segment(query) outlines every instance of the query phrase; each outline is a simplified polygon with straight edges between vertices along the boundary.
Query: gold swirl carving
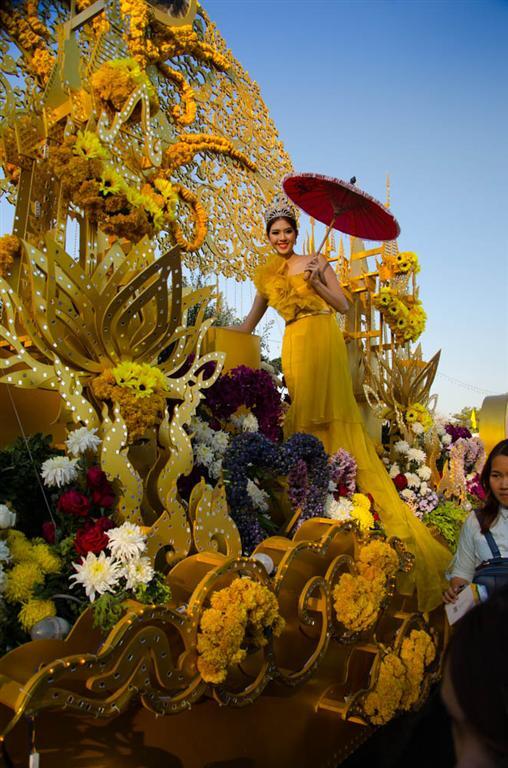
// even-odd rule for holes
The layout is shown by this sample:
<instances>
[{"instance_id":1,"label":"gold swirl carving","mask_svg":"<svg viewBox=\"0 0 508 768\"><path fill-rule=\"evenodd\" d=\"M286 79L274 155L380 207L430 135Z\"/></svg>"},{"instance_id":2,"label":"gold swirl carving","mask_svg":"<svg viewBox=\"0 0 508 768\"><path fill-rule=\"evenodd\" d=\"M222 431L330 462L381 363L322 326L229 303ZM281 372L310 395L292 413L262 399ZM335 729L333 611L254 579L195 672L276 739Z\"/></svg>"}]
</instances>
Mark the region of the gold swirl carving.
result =
<instances>
[{"instance_id":1,"label":"gold swirl carving","mask_svg":"<svg viewBox=\"0 0 508 768\"><path fill-rule=\"evenodd\" d=\"M132 465L128 458L128 450L127 443L128 435L126 426L118 407L114 407L114 418L110 419L107 406L103 407L101 434L103 440L100 453L100 465L110 480L120 486L117 510L118 516L122 519L142 526L141 504L143 497L143 481Z\"/></svg>"},{"instance_id":2,"label":"gold swirl carving","mask_svg":"<svg viewBox=\"0 0 508 768\"><path fill-rule=\"evenodd\" d=\"M189 500L189 516L193 525L193 535L194 545L197 551L217 551L229 557L235 557L240 555L242 550L240 535L236 526L229 514L224 486L220 483L214 488L208 486L202 478L200 483L196 484L193 489Z\"/></svg>"}]
</instances>

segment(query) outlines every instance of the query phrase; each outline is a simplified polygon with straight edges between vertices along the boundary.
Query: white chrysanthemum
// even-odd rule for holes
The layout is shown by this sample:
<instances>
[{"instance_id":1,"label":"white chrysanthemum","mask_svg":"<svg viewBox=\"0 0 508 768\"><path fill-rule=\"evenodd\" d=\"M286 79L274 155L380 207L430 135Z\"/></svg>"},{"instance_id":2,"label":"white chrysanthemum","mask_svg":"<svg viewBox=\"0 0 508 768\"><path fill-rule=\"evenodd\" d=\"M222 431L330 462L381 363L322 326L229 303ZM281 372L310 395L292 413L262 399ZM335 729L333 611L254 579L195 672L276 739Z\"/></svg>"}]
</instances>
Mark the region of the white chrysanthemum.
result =
<instances>
[{"instance_id":1,"label":"white chrysanthemum","mask_svg":"<svg viewBox=\"0 0 508 768\"><path fill-rule=\"evenodd\" d=\"M77 478L78 472L78 458L70 459L65 456L58 456L46 460L41 467L41 475L46 486L50 487L54 486L61 487L73 482Z\"/></svg>"},{"instance_id":2,"label":"white chrysanthemum","mask_svg":"<svg viewBox=\"0 0 508 768\"><path fill-rule=\"evenodd\" d=\"M196 463L203 465L201 466L209 467L214 460L214 453L211 447L204 443L200 443L196 445L194 451Z\"/></svg>"},{"instance_id":3,"label":"white chrysanthemum","mask_svg":"<svg viewBox=\"0 0 508 768\"><path fill-rule=\"evenodd\" d=\"M213 432L213 442L212 444L215 449L215 451L223 455L227 448L229 444L229 435L221 429L217 431Z\"/></svg>"},{"instance_id":4,"label":"white chrysanthemum","mask_svg":"<svg viewBox=\"0 0 508 768\"><path fill-rule=\"evenodd\" d=\"M340 521L348 520L352 518L353 503L349 499L342 497L337 501L332 494L328 494L325 504L324 511L325 516Z\"/></svg>"},{"instance_id":5,"label":"white chrysanthemum","mask_svg":"<svg viewBox=\"0 0 508 768\"><path fill-rule=\"evenodd\" d=\"M337 490L337 485L334 481L330 480L328 486L328 492L332 494Z\"/></svg>"},{"instance_id":6,"label":"white chrysanthemum","mask_svg":"<svg viewBox=\"0 0 508 768\"><path fill-rule=\"evenodd\" d=\"M450 434L446 433L441 437L441 441L442 445L447 446L452 442L452 437Z\"/></svg>"},{"instance_id":7,"label":"white chrysanthemum","mask_svg":"<svg viewBox=\"0 0 508 768\"><path fill-rule=\"evenodd\" d=\"M208 473L211 479L215 480L219 478L221 474L222 468L222 460L214 460L208 468Z\"/></svg>"},{"instance_id":8,"label":"white chrysanthemum","mask_svg":"<svg viewBox=\"0 0 508 768\"><path fill-rule=\"evenodd\" d=\"M97 432L97 427L90 430L85 427L77 428L69 434L65 443L70 454L77 457L89 451L96 452L98 447L102 441L95 433Z\"/></svg>"},{"instance_id":9,"label":"white chrysanthemum","mask_svg":"<svg viewBox=\"0 0 508 768\"><path fill-rule=\"evenodd\" d=\"M258 418L252 413L248 413L248 414L244 416L242 424L242 430L245 432L257 432L259 428Z\"/></svg>"},{"instance_id":10,"label":"white chrysanthemum","mask_svg":"<svg viewBox=\"0 0 508 768\"><path fill-rule=\"evenodd\" d=\"M405 474L406 480L407 478L408 486L411 488L419 488L421 483L421 481L417 474L410 472L406 472Z\"/></svg>"},{"instance_id":11,"label":"white chrysanthemum","mask_svg":"<svg viewBox=\"0 0 508 768\"><path fill-rule=\"evenodd\" d=\"M269 507L268 506L267 500L269 497L267 493L256 485L251 479L248 479L246 491L249 496L254 506L261 511L267 511Z\"/></svg>"},{"instance_id":12,"label":"white chrysanthemum","mask_svg":"<svg viewBox=\"0 0 508 768\"><path fill-rule=\"evenodd\" d=\"M11 554L8 546L6 542L2 540L0 540L0 563L6 562L10 561Z\"/></svg>"},{"instance_id":13,"label":"white chrysanthemum","mask_svg":"<svg viewBox=\"0 0 508 768\"><path fill-rule=\"evenodd\" d=\"M92 603L95 600L96 594L102 595L106 592L113 592L118 583L120 576L121 565L111 557L106 556L105 552L101 552L98 556L91 552L88 552L86 558L80 563L73 563L76 574L72 575L70 580L83 586L87 596Z\"/></svg>"},{"instance_id":14,"label":"white chrysanthemum","mask_svg":"<svg viewBox=\"0 0 508 768\"><path fill-rule=\"evenodd\" d=\"M422 497L423 496L427 495L430 491L430 489L428 485L424 480L420 485L419 489L419 493Z\"/></svg>"},{"instance_id":15,"label":"white chrysanthemum","mask_svg":"<svg viewBox=\"0 0 508 768\"><path fill-rule=\"evenodd\" d=\"M197 417L191 418L190 426L195 438L199 442L208 443L212 439L213 435L213 431L206 422L202 420Z\"/></svg>"},{"instance_id":16,"label":"white chrysanthemum","mask_svg":"<svg viewBox=\"0 0 508 768\"><path fill-rule=\"evenodd\" d=\"M11 510L8 506L4 504L0 504L0 529L6 529L14 526L16 522L16 513Z\"/></svg>"},{"instance_id":17,"label":"white chrysanthemum","mask_svg":"<svg viewBox=\"0 0 508 768\"><path fill-rule=\"evenodd\" d=\"M412 461L414 461L420 464L424 463L426 459L426 453L420 449L414 448L410 448L407 454L407 458Z\"/></svg>"},{"instance_id":18,"label":"white chrysanthemum","mask_svg":"<svg viewBox=\"0 0 508 768\"><path fill-rule=\"evenodd\" d=\"M141 553L146 549L146 538L140 526L125 521L121 526L106 531L109 541L109 548L113 557L124 562L132 558L138 558Z\"/></svg>"},{"instance_id":19,"label":"white chrysanthemum","mask_svg":"<svg viewBox=\"0 0 508 768\"><path fill-rule=\"evenodd\" d=\"M423 434L425 430L424 429L423 425L419 422L416 421L411 424L411 428L414 434L418 435Z\"/></svg>"},{"instance_id":20,"label":"white chrysanthemum","mask_svg":"<svg viewBox=\"0 0 508 768\"><path fill-rule=\"evenodd\" d=\"M393 479L395 477L399 474L400 474L400 467L398 463L394 463L390 468L389 472L389 476Z\"/></svg>"},{"instance_id":21,"label":"white chrysanthemum","mask_svg":"<svg viewBox=\"0 0 508 768\"><path fill-rule=\"evenodd\" d=\"M404 440L399 440L401 441L397 441L394 445L394 450L398 453L402 454L406 454L408 452L410 447L408 442Z\"/></svg>"},{"instance_id":22,"label":"white chrysanthemum","mask_svg":"<svg viewBox=\"0 0 508 768\"><path fill-rule=\"evenodd\" d=\"M151 564L150 558L146 557L139 557L141 558L131 560L126 563L123 574L126 580L126 585L127 589L134 589L142 584L148 584L152 579L154 575L154 570Z\"/></svg>"},{"instance_id":23,"label":"white chrysanthemum","mask_svg":"<svg viewBox=\"0 0 508 768\"><path fill-rule=\"evenodd\" d=\"M426 481L430 479L432 474L431 468L425 465L418 468L417 471L418 476L424 481Z\"/></svg>"},{"instance_id":24,"label":"white chrysanthemum","mask_svg":"<svg viewBox=\"0 0 508 768\"><path fill-rule=\"evenodd\" d=\"M416 497L415 493L409 488L405 488L407 489L402 490L400 495L408 502L410 503L415 501Z\"/></svg>"}]
</instances>

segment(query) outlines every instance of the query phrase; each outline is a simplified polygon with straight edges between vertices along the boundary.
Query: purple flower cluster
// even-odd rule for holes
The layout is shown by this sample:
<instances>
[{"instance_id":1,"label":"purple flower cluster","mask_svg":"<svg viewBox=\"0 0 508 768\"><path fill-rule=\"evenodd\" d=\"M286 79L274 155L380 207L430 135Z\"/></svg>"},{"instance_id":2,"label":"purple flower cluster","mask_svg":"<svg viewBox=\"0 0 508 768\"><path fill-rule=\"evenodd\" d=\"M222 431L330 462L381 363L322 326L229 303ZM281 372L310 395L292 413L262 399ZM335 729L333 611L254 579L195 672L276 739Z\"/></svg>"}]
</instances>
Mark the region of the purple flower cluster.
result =
<instances>
[{"instance_id":1,"label":"purple flower cluster","mask_svg":"<svg viewBox=\"0 0 508 768\"><path fill-rule=\"evenodd\" d=\"M468 428L452 424L446 424L445 429L446 433L450 435L452 439L452 444L456 442L458 439L465 438L469 438L473 436Z\"/></svg>"},{"instance_id":2,"label":"purple flower cluster","mask_svg":"<svg viewBox=\"0 0 508 768\"><path fill-rule=\"evenodd\" d=\"M227 449L223 461L223 473L227 499L230 509L231 515L237 526L240 534L244 553L249 555L261 541L266 538L266 534L261 525L257 511L247 491L247 483L254 469L270 469L277 468L279 461L279 448L265 436L259 433L242 433L234 438Z\"/></svg>"},{"instance_id":3,"label":"purple flower cluster","mask_svg":"<svg viewBox=\"0 0 508 768\"><path fill-rule=\"evenodd\" d=\"M282 438L281 422L283 409L280 395L270 374L263 370L252 369L246 366L240 366L221 376L206 392L205 403L217 419L227 419L241 406L247 407L257 417L260 432L271 440L278 441Z\"/></svg>"},{"instance_id":4,"label":"purple flower cluster","mask_svg":"<svg viewBox=\"0 0 508 768\"><path fill-rule=\"evenodd\" d=\"M345 496L349 497L356 491L356 484L357 464L354 458L344 449L340 448L336 453L331 456L329 460L330 476L331 481L336 485L340 496Z\"/></svg>"},{"instance_id":5,"label":"purple flower cluster","mask_svg":"<svg viewBox=\"0 0 508 768\"><path fill-rule=\"evenodd\" d=\"M298 459L289 471L288 480L288 493L292 507L295 511L298 507L303 508L308 490L308 474L306 462L302 459Z\"/></svg>"},{"instance_id":6,"label":"purple flower cluster","mask_svg":"<svg viewBox=\"0 0 508 768\"><path fill-rule=\"evenodd\" d=\"M328 463L328 457L320 440L312 435L301 433L296 433L281 446L279 467L282 473L289 475L290 484L289 495L292 502L294 498L299 500L298 506L302 509L302 514L299 520L299 525L306 519L324 514L324 507L330 480L330 469ZM291 479L296 480L302 467L302 463L306 465L305 494L302 488L303 483L299 480L296 493L291 486Z\"/></svg>"},{"instance_id":7,"label":"purple flower cluster","mask_svg":"<svg viewBox=\"0 0 508 768\"><path fill-rule=\"evenodd\" d=\"M416 501L416 512L418 517L422 518L433 510L437 507L439 502L439 498L437 494L433 491L432 491L423 496L418 495Z\"/></svg>"},{"instance_id":8,"label":"purple flower cluster","mask_svg":"<svg viewBox=\"0 0 508 768\"><path fill-rule=\"evenodd\" d=\"M477 472L472 479L466 481L468 482L466 485L468 493L476 497L481 501L485 501L486 497L486 493L481 482L480 476Z\"/></svg>"}]
</instances>

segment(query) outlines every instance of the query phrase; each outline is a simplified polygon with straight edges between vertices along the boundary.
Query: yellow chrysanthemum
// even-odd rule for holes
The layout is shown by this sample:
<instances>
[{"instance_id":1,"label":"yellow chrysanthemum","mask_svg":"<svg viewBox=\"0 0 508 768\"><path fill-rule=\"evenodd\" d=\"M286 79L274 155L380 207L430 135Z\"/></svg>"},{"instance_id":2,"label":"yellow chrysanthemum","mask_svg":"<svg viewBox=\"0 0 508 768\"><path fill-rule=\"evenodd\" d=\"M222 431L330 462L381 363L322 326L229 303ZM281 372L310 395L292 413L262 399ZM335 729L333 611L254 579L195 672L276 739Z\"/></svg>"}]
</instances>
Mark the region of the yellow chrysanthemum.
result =
<instances>
[{"instance_id":1,"label":"yellow chrysanthemum","mask_svg":"<svg viewBox=\"0 0 508 768\"><path fill-rule=\"evenodd\" d=\"M7 543L9 547L11 558L15 563L31 560L33 547L26 537L22 532L10 528L7 535Z\"/></svg>"},{"instance_id":2,"label":"yellow chrysanthemum","mask_svg":"<svg viewBox=\"0 0 508 768\"><path fill-rule=\"evenodd\" d=\"M29 632L35 624L43 619L56 616L56 608L54 602L50 600L35 599L29 601L23 605L18 615L19 621L24 630Z\"/></svg>"},{"instance_id":3,"label":"yellow chrysanthemum","mask_svg":"<svg viewBox=\"0 0 508 768\"><path fill-rule=\"evenodd\" d=\"M21 562L14 566L7 576L6 586L4 594L5 598L8 602L23 602L29 600L33 593L34 587L44 582L44 575L39 565L33 561L27 561Z\"/></svg>"},{"instance_id":4,"label":"yellow chrysanthemum","mask_svg":"<svg viewBox=\"0 0 508 768\"><path fill-rule=\"evenodd\" d=\"M351 517L357 521L359 525L360 529L363 533L367 533L373 527L374 521L373 516L369 510L361 506L356 506L351 511Z\"/></svg>"},{"instance_id":5,"label":"yellow chrysanthemum","mask_svg":"<svg viewBox=\"0 0 508 768\"><path fill-rule=\"evenodd\" d=\"M121 363L111 370L118 386L127 388L132 390L138 398L148 397L154 393L167 390L167 382L163 373L157 368L144 363L140 364L133 362L126 361Z\"/></svg>"},{"instance_id":6,"label":"yellow chrysanthemum","mask_svg":"<svg viewBox=\"0 0 508 768\"><path fill-rule=\"evenodd\" d=\"M102 145L98 136L93 131L78 131L77 138L73 148L73 153L79 156L82 156L88 159L107 159L108 155L107 150Z\"/></svg>"},{"instance_id":7,"label":"yellow chrysanthemum","mask_svg":"<svg viewBox=\"0 0 508 768\"><path fill-rule=\"evenodd\" d=\"M111 165L105 165L101 175L100 184L100 191L103 195L116 194L123 190L125 186L124 180Z\"/></svg>"},{"instance_id":8,"label":"yellow chrysanthemum","mask_svg":"<svg viewBox=\"0 0 508 768\"><path fill-rule=\"evenodd\" d=\"M32 555L34 560L45 574L53 574L61 572L62 564L60 559L51 549L47 544L42 543L40 544L36 544L33 548Z\"/></svg>"}]
</instances>

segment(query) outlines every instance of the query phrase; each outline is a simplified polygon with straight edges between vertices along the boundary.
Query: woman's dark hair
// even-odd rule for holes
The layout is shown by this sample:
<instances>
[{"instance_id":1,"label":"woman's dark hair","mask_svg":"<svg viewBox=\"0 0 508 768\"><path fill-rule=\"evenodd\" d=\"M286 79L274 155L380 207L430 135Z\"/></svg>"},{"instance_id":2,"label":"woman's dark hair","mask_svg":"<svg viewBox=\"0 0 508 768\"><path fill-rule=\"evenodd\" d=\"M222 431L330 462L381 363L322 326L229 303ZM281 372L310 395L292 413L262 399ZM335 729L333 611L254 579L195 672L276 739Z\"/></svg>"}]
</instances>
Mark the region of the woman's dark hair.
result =
<instances>
[{"instance_id":1,"label":"woman's dark hair","mask_svg":"<svg viewBox=\"0 0 508 768\"><path fill-rule=\"evenodd\" d=\"M269 235L272 225L277 221L281 219L287 222L292 227L298 237L298 229L296 221L293 217L283 216L277 216L277 217L268 221L266 225L266 232L267 236Z\"/></svg>"},{"instance_id":2,"label":"woman's dark hair","mask_svg":"<svg viewBox=\"0 0 508 768\"><path fill-rule=\"evenodd\" d=\"M488 457L481 473L481 483L486 493L486 500L483 508L476 512L482 533L486 533L494 522L499 512L499 503L492 492L490 485L490 476L492 469L492 464L494 459L499 456L508 456L508 438L497 444L492 450Z\"/></svg>"},{"instance_id":3,"label":"woman's dark hair","mask_svg":"<svg viewBox=\"0 0 508 768\"><path fill-rule=\"evenodd\" d=\"M457 624L447 651L447 663L451 681L457 700L469 724L497 760L493 761L496 766L505 765L508 756L508 588L497 590L486 602L480 604L467 613Z\"/></svg>"}]
</instances>

